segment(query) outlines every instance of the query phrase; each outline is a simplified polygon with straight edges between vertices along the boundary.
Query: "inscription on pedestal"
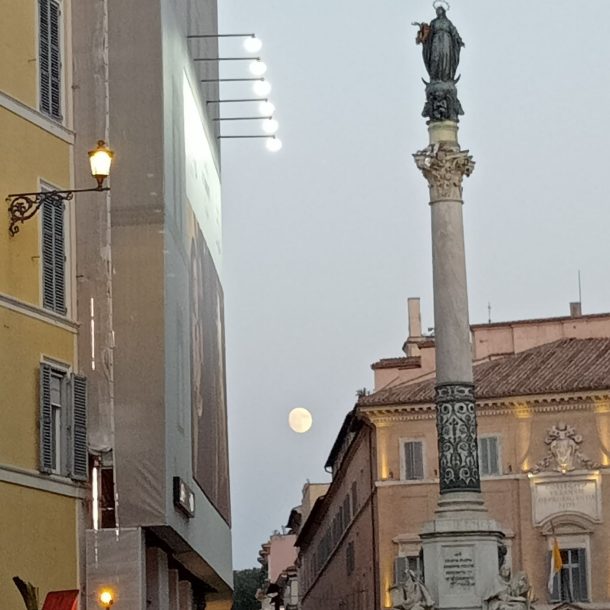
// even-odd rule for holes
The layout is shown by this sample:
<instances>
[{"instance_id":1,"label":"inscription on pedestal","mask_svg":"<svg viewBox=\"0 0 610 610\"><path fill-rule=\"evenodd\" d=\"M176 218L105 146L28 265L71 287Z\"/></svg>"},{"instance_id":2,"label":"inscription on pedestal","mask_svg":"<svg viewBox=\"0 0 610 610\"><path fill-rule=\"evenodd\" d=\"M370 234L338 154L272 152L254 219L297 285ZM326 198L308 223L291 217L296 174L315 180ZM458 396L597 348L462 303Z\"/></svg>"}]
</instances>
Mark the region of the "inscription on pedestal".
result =
<instances>
[{"instance_id":1,"label":"inscription on pedestal","mask_svg":"<svg viewBox=\"0 0 610 610\"><path fill-rule=\"evenodd\" d=\"M453 546L442 548L442 571L446 587L446 590L448 594L469 592L476 585L475 570L474 550L472 546Z\"/></svg>"}]
</instances>

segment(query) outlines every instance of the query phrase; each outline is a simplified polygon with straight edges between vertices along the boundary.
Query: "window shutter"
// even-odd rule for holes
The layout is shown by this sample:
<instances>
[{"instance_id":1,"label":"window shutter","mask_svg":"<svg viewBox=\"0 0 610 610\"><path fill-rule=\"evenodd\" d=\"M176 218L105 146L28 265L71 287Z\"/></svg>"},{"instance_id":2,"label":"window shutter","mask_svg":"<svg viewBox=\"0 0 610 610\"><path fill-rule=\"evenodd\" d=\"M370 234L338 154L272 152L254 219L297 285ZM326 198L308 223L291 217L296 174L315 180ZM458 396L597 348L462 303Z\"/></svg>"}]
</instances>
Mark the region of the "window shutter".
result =
<instances>
[{"instance_id":1,"label":"window shutter","mask_svg":"<svg viewBox=\"0 0 610 610\"><path fill-rule=\"evenodd\" d=\"M64 225L64 205L62 201L58 200L54 202L53 227L53 267L55 290L55 311L62 314L66 314L65 299L65 248Z\"/></svg>"},{"instance_id":2,"label":"window shutter","mask_svg":"<svg viewBox=\"0 0 610 610\"><path fill-rule=\"evenodd\" d=\"M498 441L497 437L489 437L488 440L489 467L489 474L499 474L498 455Z\"/></svg>"},{"instance_id":3,"label":"window shutter","mask_svg":"<svg viewBox=\"0 0 610 610\"><path fill-rule=\"evenodd\" d=\"M61 314L66 314L65 299L65 248L64 225L64 206L62 201L49 199L42 205L42 251L43 303L44 307Z\"/></svg>"},{"instance_id":4,"label":"window shutter","mask_svg":"<svg viewBox=\"0 0 610 610\"><path fill-rule=\"evenodd\" d=\"M40 91L40 111L50 114L51 105L50 78L50 66L49 57L50 41L49 12L48 10L49 0L39 0L39 69Z\"/></svg>"},{"instance_id":5,"label":"window shutter","mask_svg":"<svg viewBox=\"0 0 610 610\"><path fill-rule=\"evenodd\" d=\"M72 460L71 458L72 470L71 477L76 480L86 481L88 477L88 456L87 433L87 382L85 377L74 375L72 379Z\"/></svg>"},{"instance_id":6,"label":"window shutter","mask_svg":"<svg viewBox=\"0 0 610 610\"><path fill-rule=\"evenodd\" d=\"M418 480L423 479L423 454L422 443L418 441L413 441L405 443L405 455L406 467L405 471L407 480Z\"/></svg>"},{"instance_id":7,"label":"window shutter","mask_svg":"<svg viewBox=\"0 0 610 610\"><path fill-rule=\"evenodd\" d=\"M488 469L488 447L487 438L479 438L479 466L481 475L485 475L489 474Z\"/></svg>"},{"instance_id":8,"label":"window shutter","mask_svg":"<svg viewBox=\"0 0 610 610\"><path fill-rule=\"evenodd\" d=\"M347 529L347 527L351 521L352 515L351 516L350 505L350 499L349 495L347 496L346 496L343 503L343 507L344 517L345 526Z\"/></svg>"},{"instance_id":9,"label":"window shutter","mask_svg":"<svg viewBox=\"0 0 610 610\"><path fill-rule=\"evenodd\" d=\"M58 3L51 0L49 8L50 42L50 114L55 118L61 119L61 60L60 37L60 8Z\"/></svg>"},{"instance_id":10,"label":"window shutter","mask_svg":"<svg viewBox=\"0 0 610 610\"><path fill-rule=\"evenodd\" d=\"M357 483L355 480L352 484L351 489L352 512L353 515L355 515L358 509Z\"/></svg>"},{"instance_id":11,"label":"window shutter","mask_svg":"<svg viewBox=\"0 0 610 610\"><path fill-rule=\"evenodd\" d=\"M579 589L578 597L574 591L575 596L578 601L588 601L587 578L586 551L586 549L580 547L577 551L579 569L578 570L579 581L577 585Z\"/></svg>"},{"instance_id":12,"label":"window shutter","mask_svg":"<svg viewBox=\"0 0 610 610\"><path fill-rule=\"evenodd\" d=\"M39 425L40 447L40 463L39 467L41 472L50 473L53 467L52 450L52 433L50 384L51 372L51 367L46 364L40 364L40 406Z\"/></svg>"},{"instance_id":13,"label":"window shutter","mask_svg":"<svg viewBox=\"0 0 610 610\"><path fill-rule=\"evenodd\" d=\"M408 557L399 556L394 559L394 578L395 584L401 584L405 582L406 578L405 573L408 568Z\"/></svg>"}]
</instances>

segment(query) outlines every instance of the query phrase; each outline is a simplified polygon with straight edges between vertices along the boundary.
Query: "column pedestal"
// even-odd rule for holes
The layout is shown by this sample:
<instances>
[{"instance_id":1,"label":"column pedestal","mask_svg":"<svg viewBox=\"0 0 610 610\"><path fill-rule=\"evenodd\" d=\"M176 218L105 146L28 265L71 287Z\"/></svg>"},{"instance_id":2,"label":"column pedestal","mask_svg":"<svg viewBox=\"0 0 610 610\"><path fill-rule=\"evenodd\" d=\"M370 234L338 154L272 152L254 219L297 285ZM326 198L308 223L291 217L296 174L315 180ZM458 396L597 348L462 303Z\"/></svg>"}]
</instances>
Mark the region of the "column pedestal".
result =
<instances>
[{"instance_id":1,"label":"column pedestal","mask_svg":"<svg viewBox=\"0 0 610 610\"><path fill-rule=\"evenodd\" d=\"M441 496L434 520L424 525L421 535L424 559L425 583L439 610L469 609L476 610L482 608L484 598L497 578L499 567L499 549L504 536L497 522L489 518L480 493L459 492Z\"/></svg>"}]
</instances>

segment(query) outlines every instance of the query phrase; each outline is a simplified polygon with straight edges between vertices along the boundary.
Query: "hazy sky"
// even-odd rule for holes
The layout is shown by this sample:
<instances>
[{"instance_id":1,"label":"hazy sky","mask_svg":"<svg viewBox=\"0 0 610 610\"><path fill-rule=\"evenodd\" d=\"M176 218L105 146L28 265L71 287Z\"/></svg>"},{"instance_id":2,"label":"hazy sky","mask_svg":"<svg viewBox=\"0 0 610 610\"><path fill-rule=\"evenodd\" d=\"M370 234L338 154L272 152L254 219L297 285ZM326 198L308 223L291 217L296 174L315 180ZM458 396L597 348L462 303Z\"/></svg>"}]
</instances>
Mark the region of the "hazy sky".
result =
<instances>
[{"instance_id":1,"label":"hazy sky","mask_svg":"<svg viewBox=\"0 0 610 610\"><path fill-rule=\"evenodd\" d=\"M427 144L422 76L426 76L412 21L428 21L435 16L429 0L219 0L221 33L254 32L261 38L284 148L277 154L268 153L260 140L223 141L224 263L234 556L236 569L254 566L260 544L285 523L306 479L327 480L323 467L345 414L353 407L357 388L372 387L371 362L399 354L407 333L406 298L420 295L424 330L433 325L430 226L427 185L410 156ZM568 303L578 299L577 270L582 270L584 313L610 311L610 198L608 194L610 109L610 3L606 0L504 0L454 0L449 15L467 44L461 55L459 94L465 113L460 125L460 143L474 154L477 169L465 183L465 223L471 322L486 322L490 301L493 321L568 314ZM310 409L315 419L311 433L299 436L288 429L287 414L296 405ZM225 97L250 96L247 84L226 84ZM226 133L258 133L258 124L223 125ZM239 42L224 40L222 54L240 54ZM224 115L252 113L254 107L224 107ZM247 69L233 62L223 68L225 77Z\"/></svg>"}]
</instances>

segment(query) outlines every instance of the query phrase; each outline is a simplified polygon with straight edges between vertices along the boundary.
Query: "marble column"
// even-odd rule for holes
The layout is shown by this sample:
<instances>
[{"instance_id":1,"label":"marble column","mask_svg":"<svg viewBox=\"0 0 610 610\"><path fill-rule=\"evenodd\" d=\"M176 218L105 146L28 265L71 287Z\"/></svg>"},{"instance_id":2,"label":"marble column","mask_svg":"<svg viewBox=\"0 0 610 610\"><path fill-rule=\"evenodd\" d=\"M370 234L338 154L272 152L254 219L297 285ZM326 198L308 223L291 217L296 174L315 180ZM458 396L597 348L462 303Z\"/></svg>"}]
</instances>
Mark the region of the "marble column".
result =
<instances>
[{"instance_id":1,"label":"marble column","mask_svg":"<svg viewBox=\"0 0 610 610\"><path fill-rule=\"evenodd\" d=\"M413 156L429 185L432 229L435 343L436 351L436 413L439 461L439 485L440 497L434 520L426 524L421 534L426 584L439 609L482 608L485 595L498 573L498 552L503 536L497 523L488 516L481 493L478 460L477 431L470 337L462 209L462 181L474 170L474 161L467 150L462 150L458 142L458 124L453 121L429 122L429 146Z\"/></svg>"}]
</instances>

